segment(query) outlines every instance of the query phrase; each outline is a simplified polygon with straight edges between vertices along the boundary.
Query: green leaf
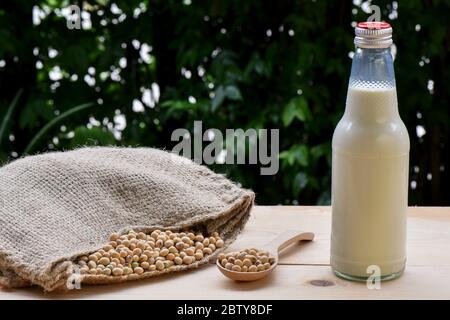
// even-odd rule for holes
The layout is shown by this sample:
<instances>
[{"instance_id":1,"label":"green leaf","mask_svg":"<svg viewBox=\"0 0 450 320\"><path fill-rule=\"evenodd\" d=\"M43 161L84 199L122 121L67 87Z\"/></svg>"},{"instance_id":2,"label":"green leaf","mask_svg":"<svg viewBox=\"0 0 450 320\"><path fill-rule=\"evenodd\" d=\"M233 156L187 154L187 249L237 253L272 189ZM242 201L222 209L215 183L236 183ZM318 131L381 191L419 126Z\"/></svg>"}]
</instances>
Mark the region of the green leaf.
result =
<instances>
[{"instance_id":1,"label":"green leaf","mask_svg":"<svg viewBox=\"0 0 450 320\"><path fill-rule=\"evenodd\" d=\"M305 145L295 145L289 149L284 151L279 154L279 158L288 162L289 165L292 166L296 163L298 163L303 166L307 168L309 161L309 150L307 146Z\"/></svg>"},{"instance_id":2,"label":"green leaf","mask_svg":"<svg viewBox=\"0 0 450 320\"><path fill-rule=\"evenodd\" d=\"M170 111L177 110L186 110L194 108L195 104L192 104L187 101L181 100L167 100L160 104L161 107L166 108L170 108Z\"/></svg>"},{"instance_id":3,"label":"green leaf","mask_svg":"<svg viewBox=\"0 0 450 320\"><path fill-rule=\"evenodd\" d=\"M300 145L299 147L294 150L295 157L300 164L301 165L307 167L309 162L308 160L309 156L309 151L307 146L305 145Z\"/></svg>"},{"instance_id":4,"label":"green leaf","mask_svg":"<svg viewBox=\"0 0 450 320\"><path fill-rule=\"evenodd\" d=\"M198 109L201 106L197 103L192 104L185 100L168 100L164 102L159 105L163 108L169 109L163 113L162 117L165 119L171 118L172 117L176 118L180 114L188 112L188 113Z\"/></svg>"},{"instance_id":5,"label":"green leaf","mask_svg":"<svg viewBox=\"0 0 450 320\"><path fill-rule=\"evenodd\" d=\"M31 106L27 104L27 105L20 114L19 121L19 125L20 129L23 129L27 127L32 127L37 121L37 115L34 108L30 107Z\"/></svg>"},{"instance_id":6,"label":"green leaf","mask_svg":"<svg viewBox=\"0 0 450 320\"><path fill-rule=\"evenodd\" d=\"M85 103L72 108L61 114L47 123L33 138L29 143L25 149L23 154L28 154L35 149L35 148L37 144L50 129L61 121L67 118L73 114L93 106L95 104L91 103Z\"/></svg>"},{"instance_id":7,"label":"green leaf","mask_svg":"<svg viewBox=\"0 0 450 320\"><path fill-rule=\"evenodd\" d=\"M23 89L19 89L13 99L8 108L6 113L0 126L0 146L1 146L6 130L6 128L11 119L14 110L16 106L19 99L23 92Z\"/></svg>"},{"instance_id":8,"label":"green leaf","mask_svg":"<svg viewBox=\"0 0 450 320\"><path fill-rule=\"evenodd\" d=\"M255 72L259 75L266 75L268 74L267 69L266 69L263 61L259 59L255 61L254 68Z\"/></svg>"},{"instance_id":9,"label":"green leaf","mask_svg":"<svg viewBox=\"0 0 450 320\"><path fill-rule=\"evenodd\" d=\"M297 197L303 189L307 186L308 182L308 178L305 172L298 172L294 178L293 183L293 195Z\"/></svg>"},{"instance_id":10,"label":"green leaf","mask_svg":"<svg viewBox=\"0 0 450 320\"><path fill-rule=\"evenodd\" d=\"M325 146L321 144L322 145L317 145L313 147L310 149L310 153L313 159L316 160L317 160L322 157L326 153Z\"/></svg>"},{"instance_id":11,"label":"green leaf","mask_svg":"<svg viewBox=\"0 0 450 320\"><path fill-rule=\"evenodd\" d=\"M240 91L237 87L233 85L230 85L225 88L225 93L224 91L226 98L227 98L231 100L242 100L242 97Z\"/></svg>"},{"instance_id":12,"label":"green leaf","mask_svg":"<svg viewBox=\"0 0 450 320\"><path fill-rule=\"evenodd\" d=\"M310 119L311 115L309 109L308 104L305 98L301 97L296 97L291 99L285 107L283 111L282 116L283 126L287 127L291 124L294 119L297 119L304 122Z\"/></svg>"},{"instance_id":13,"label":"green leaf","mask_svg":"<svg viewBox=\"0 0 450 320\"><path fill-rule=\"evenodd\" d=\"M28 101L20 115L19 124L20 128L33 128L38 120L44 119L45 120L49 120L53 118L54 112L52 106L45 100L41 98L35 98L31 97Z\"/></svg>"},{"instance_id":14,"label":"green leaf","mask_svg":"<svg viewBox=\"0 0 450 320\"><path fill-rule=\"evenodd\" d=\"M253 79L252 78L253 71L256 75L261 76L268 76L268 72L266 67L265 66L264 61L262 61L260 57L257 53L252 56L252 57L245 68L244 73L243 73L245 81L248 83L252 83Z\"/></svg>"},{"instance_id":15,"label":"green leaf","mask_svg":"<svg viewBox=\"0 0 450 320\"><path fill-rule=\"evenodd\" d=\"M218 86L214 93L215 93L214 97L212 100L211 108L214 113L223 102L225 98L225 91L222 85L221 85L219 86Z\"/></svg>"},{"instance_id":16,"label":"green leaf","mask_svg":"<svg viewBox=\"0 0 450 320\"><path fill-rule=\"evenodd\" d=\"M115 139L113 134L109 131L104 128L96 127L88 128L84 126L79 126L74 131L74 136L70 142L70 148L76 148L81 146L94 145L111 145L115 144Z\"/></svg>"},{"instance_id":17,"label":"green leaf","mask_svg":"<svg viewBox=\"0 0 450 320\"><path fill-rule=\"evenodd\" d=\"M289 166L292 166L294 164L295 160L294 153L289 150L285 150L287 151L282 151L279 155L279 159L284 160L288 163Z\"/></svg>"},{"instance_id":18,"label":"green leaf","mask_svg":"<svg viewBox=\"0 0 450 320\"><path fill-rule=\"evenodd\" d=\"M330 205L331 203L331 194L329 190L325 190L327 191L322 192L317 202L317 205Z\"/></svg>"}]
</instances>

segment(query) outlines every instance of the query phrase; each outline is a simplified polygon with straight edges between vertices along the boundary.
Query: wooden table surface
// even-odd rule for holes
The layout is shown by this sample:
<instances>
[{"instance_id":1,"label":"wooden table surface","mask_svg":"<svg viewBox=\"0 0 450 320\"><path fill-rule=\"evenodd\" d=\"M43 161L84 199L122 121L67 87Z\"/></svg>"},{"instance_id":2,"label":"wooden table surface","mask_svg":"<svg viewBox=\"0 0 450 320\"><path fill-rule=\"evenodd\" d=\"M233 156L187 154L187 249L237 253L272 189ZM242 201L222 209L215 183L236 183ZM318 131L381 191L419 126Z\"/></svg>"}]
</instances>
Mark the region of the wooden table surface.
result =
<instances>
[{"instance_id":1,"label":"wooden table surface","mask_svg":"<svg viewBox=\"0 0 450 320\"><path fill-rule=\"evenodd\" d=\"M272 206L258 206L253 209L251 218L246 226L244 231L230 249L257 247L284 230L294 228L315 233L316 237L313 242L295 245L284 251L280 258L280 264L275 272L267 278L253 283L236 283L222 276L214 265L208 265L193 271L167 275L161 277L123 284L103 286L85 286L80 290L74 290L67 293L52 293L44 294L40 288L14 289L0 289L0 299L230 299L411 299L450 299L450 208L434 207L409 207L408 232L408 259L405 273L401 278L381 284L381 290L369 290L365 284L346 281L333 276L329 264L329 253L331 220L330 207Z\"/></svg>"}]
</instances>

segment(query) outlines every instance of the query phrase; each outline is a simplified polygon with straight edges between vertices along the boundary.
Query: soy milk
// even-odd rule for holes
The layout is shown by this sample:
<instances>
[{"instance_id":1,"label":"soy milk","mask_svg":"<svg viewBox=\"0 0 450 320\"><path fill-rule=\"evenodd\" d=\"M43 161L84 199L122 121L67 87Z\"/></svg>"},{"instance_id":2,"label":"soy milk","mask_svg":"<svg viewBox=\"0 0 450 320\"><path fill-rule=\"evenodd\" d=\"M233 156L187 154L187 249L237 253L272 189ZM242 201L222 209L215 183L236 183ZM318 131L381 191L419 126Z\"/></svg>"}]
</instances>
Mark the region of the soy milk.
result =
<instances>
[{"instance_id":1,"label":"soy milk","mask_svg":"<svg viewBox=\"0 0 450 320\"><path fill-rule=\"evenodd\" d=\"M392 42L390 36L391 28L375 29L373 33L379 36L374 44L374 37L366 36L372 31L358 24L356 33L367 37L355 41L357 48L353 61L345 112L334 132L332 145L333 149L332 172L332 212L331 265L333 270L338 276L351 280L365 280L376 269L382 280L395 278L403 272L406 259L406 214L408 201L409 139L406 128L399 115L397 103L395 80L391 55L388 48Z\"/></svg>"}]
</instances>

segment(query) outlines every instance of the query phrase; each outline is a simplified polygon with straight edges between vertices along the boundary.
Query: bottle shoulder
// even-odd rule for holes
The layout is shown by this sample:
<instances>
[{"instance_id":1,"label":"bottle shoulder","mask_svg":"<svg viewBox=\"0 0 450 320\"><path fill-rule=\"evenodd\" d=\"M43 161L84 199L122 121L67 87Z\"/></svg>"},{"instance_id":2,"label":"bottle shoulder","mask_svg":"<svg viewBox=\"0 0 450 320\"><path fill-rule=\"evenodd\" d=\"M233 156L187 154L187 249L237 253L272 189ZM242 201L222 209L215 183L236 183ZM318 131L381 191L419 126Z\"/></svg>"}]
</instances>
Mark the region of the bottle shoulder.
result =
<instances>
[{"instance_id":1,"label":"bottle shoulder","mask_svg":"<svg viewBox=\"0 0 450 320\"><path fill-rule=\"evenodd\" d=\"M402 120L398 117L380 123L374 122L366 122L354 121L350 118L344 115L336 127L333 135L332 144L333 150L340 151L346 153L361 155L372 155L395 156L402 155L408 153L410 148L410 144L408 132Z\"/></svg>"}]
</instances>

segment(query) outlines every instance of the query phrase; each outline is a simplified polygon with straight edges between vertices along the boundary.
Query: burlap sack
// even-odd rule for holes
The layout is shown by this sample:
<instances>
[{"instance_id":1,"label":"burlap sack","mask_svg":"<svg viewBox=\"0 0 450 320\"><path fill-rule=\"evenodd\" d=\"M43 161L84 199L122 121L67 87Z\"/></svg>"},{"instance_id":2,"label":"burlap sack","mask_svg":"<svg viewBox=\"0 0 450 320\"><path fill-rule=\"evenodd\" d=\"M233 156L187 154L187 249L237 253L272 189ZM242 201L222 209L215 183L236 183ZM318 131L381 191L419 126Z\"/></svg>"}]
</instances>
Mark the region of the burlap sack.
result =
<instances>
[{"instance_id":1,"label":"burlap sack","mask_svg":"<svg viewBox=\"0 0 450 320\"><path fill-rule=\"evenodd\" d=\"M192 229L207 233L218 232L228 245L234 239L247 221L254 198L254 193L240 188L222 176L189 160L164 151L147 148L111 148L98 147L80 149L68 152L57 152L23 158L0 168L0 284L9 287L39 285L47 291L64 288L73 275L76 257L101 249L107 242L109 235L114 232L124 233L132 228L137 231L149 232L157 228L176 230ZM159 275L159 270L139 275L116 277L100 275L78 275L83 283L93 284L119 282ZM177 266L174 271L197 267L209 261L205 258L189 266Z\"/></svg>"}]
</instances>

